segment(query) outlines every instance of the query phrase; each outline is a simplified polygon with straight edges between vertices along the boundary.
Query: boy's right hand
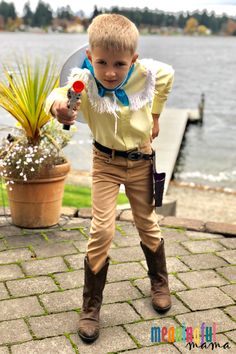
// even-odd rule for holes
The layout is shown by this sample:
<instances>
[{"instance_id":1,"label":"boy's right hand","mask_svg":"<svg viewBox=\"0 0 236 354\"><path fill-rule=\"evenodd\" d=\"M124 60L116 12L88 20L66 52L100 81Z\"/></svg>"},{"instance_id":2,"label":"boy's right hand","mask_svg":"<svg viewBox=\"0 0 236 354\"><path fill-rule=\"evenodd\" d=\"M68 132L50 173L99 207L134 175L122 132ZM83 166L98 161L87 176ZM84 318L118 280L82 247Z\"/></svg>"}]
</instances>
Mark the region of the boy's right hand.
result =
<instances>
[{"instance_id":1,"label":"boy's right hand","mask_svg":"<svg viewBox=\"0 0 236 354\"><path fill-rule=\"evenodd\" d=\"M51 112L54 117L56 117L59 122L66 125L72 125L74 124L77 117L78 111L81 102L79 99L78 101L75 108L72 110L68 108L68 100L66 99L64 100L55 100L51 108Z\"/></svg>"}]
</instances>

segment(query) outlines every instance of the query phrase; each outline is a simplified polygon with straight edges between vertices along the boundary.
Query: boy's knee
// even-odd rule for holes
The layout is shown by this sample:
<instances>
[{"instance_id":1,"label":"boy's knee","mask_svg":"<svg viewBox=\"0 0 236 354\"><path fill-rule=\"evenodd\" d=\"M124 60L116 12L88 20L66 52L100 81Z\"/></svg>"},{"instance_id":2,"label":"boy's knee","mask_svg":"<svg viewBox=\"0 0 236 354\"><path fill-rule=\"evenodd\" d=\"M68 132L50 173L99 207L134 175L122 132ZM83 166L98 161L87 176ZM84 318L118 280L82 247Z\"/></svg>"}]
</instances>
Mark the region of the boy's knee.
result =
<instances>
[{"instance_id":1,"label":"boy's knee","mask_svg":"<svg viewBox=\"0 0 236 354\"><path fill-rule=\"evenodd\" d=\"M111 228L100 228L99 230L93 229L94 230L90 230L90 234L91 240L93 243L95 242L99 244L105 244L111 242L112 239L114 235L114 231L115 231L113 227L109 227Z\"/></svg>"},{"instance_id":2,"label":"boy's knee","mask_svg":"<svg viewBox=\"0 0 236 354\"><path fill-rule=\"evenodd\" d=\"M112 237L115 231L115 223L109 220L109 222L103 221L93 220L91 226L90 231L90 235L93 237L98 237L95 235L99 235L98 236L106 239L107 238Z\"/></svg>"}]
</instances>

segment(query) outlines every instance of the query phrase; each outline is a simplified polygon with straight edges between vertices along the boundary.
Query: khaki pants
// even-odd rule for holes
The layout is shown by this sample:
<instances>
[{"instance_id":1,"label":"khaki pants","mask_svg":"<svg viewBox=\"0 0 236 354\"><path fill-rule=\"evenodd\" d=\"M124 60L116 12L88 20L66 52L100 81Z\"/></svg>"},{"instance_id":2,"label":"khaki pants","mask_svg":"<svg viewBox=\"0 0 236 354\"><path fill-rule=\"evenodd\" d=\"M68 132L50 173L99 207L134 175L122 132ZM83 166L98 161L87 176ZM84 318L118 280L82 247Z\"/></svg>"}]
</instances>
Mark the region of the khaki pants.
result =
<instances>
[{"instance_id":1,"label":"khaki pants","mask_svg":"<svg viewBox=\"0 0 236 354\"><path fill-rule=\"evenodd\" d=\"M120 157L112 158L93 147L93 168L92 175L93 179L92 188L92 215L93 215L90 232L90 237L87 248L87 253L91 268L95 274L102 268L106 260L108 253L115 231L116 202L120 185L124 184L126 193L131 205L134 221L142 241L145 245L153 251L155 251L160 242L161 234L156 215L154 211L153 200L152 175L152 160L146 160L132 161L126 158ZM151 153L151 147L149 143L138 149L144 153Z\"/></svg>"}]
</instances>

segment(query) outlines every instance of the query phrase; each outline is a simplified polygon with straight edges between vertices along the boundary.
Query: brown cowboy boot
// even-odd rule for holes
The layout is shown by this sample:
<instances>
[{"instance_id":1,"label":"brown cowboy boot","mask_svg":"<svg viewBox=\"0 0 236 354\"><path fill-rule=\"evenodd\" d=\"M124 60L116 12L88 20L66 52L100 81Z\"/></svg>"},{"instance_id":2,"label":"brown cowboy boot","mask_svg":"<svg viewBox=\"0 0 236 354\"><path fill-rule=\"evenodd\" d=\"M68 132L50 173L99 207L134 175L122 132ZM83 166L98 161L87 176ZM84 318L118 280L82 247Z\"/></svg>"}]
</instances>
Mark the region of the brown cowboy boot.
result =
<instances>
[{"instance_id":1,"label":"brown cowboy boot","mask_svg":"<svg viewBox=\"0 0 236 354\"><path fill-rule=\"evenodd\" d=\"M78 333L82 340L86 342L93 342L98 338L99 334L99 315L103 297L103 290L105 285L108 267L109 265L109 259L108 257L102 269L98 273L94 274L91 269L88 260L87 255L84 260L84 281L83 298L83 302L82 311L80 315L79 327L79 331Z\"/></svg>"},{"instance_id":2,"label":"brown cowboy boot","mask_svg":"<svg viewBox=\"0 0 236 354\"><path fill-rule=\"evenodd\" d=\"M151 290L152 304L154 309L159 312L164 312L170 309L171 305L170 291L168 284L168 275L166 265L166 261L164 247L164 239L160 239L160 244L155 252L152 251L146 246L141 242L140 243L144 253L146 260L148 268L148 275L150 279L151 283Z\"/></svg>"}]
</instances>

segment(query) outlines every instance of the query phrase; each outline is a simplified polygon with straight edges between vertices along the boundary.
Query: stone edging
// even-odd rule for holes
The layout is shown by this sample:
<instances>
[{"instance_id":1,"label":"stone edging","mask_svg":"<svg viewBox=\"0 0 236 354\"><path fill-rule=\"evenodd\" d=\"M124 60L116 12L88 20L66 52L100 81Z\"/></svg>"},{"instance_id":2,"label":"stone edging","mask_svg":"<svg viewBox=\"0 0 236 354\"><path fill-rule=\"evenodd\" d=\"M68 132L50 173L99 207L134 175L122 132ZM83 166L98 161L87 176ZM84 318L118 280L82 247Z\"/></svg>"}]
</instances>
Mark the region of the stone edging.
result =
<instances>
[{"instance_id":1,"label":"stone edging","mask_svg":"<svg viewBox=\"0 0 236 354\"><path fill-rule=\"evenodd\" d=\"M171 216L163 217L165 216L158 215L159 223L160 226L167 227L181 228L189 230L219 234L226 236L236 236L236 224L231 224L219 222L215 222L211 221L205 222L201 220L175 217ZM63 208L63 214L70 216L84 218L92 218L92 212L91 208L83 208L79 209L67 208ZM127 209L123 210L116 210L116 220L122 221L133 222L133 217L131 209Z\"/></svg>"},{"instance_id":2,"label":"stone edging","mask_svg":"<svg viewBox=\"0 0 236 354\"><path fill-rule=\"evenodd\" d=\"M209 233L220 234L226 236L236 236L236 224L230 224L226 223L209 221L207 222L201 220L168 216L165 217L161 215L158 215L159 225L163 227L183 228L183 229L196 231ZM62 214L71 217L76 217L88 219L92 219L92 212L91 208L81 208L79 209L67 207L62 207ZM131 209L126 209L122 210L116 210L116 220L121 221L133 222L133 217ZM0 208L0 215L10 216L9 209L10 208L6 208L5 213Z\"/></svg>"}]
</instances>

